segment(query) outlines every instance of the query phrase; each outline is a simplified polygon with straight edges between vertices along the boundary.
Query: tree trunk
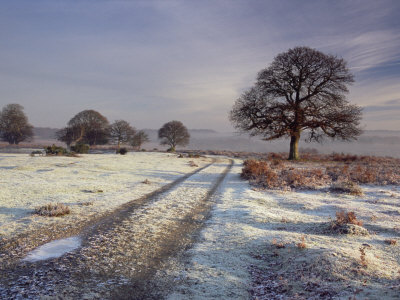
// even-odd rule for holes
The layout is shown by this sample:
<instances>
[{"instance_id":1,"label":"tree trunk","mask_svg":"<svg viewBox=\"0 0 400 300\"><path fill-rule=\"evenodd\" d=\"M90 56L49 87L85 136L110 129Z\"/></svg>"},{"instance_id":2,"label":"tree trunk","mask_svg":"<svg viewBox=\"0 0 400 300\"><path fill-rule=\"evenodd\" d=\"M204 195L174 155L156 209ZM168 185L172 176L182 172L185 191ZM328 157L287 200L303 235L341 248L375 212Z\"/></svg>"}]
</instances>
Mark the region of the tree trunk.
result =
<instances>
[{"instance_id":1,"label":"tree trunk","mask_svg":"<svg viewBox=\"0 0 400 300\"><path fill-rule=\"evenodd\" d=\"M298 146L300 138L300 132L298 132L291 136L290 147L289 158L287 159L292 160L297 160L299 159Z\"/></svg>"}]
</instances>

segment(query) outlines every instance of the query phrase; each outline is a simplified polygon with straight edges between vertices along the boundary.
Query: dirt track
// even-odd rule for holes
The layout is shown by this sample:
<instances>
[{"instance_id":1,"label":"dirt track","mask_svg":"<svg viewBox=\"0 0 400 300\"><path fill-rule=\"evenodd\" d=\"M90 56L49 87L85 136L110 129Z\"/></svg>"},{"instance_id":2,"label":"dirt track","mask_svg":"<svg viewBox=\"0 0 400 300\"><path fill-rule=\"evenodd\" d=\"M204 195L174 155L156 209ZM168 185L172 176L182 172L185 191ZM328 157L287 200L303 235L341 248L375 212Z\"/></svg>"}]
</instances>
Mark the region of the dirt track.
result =
<instances>
[{"instance_id":1,"label":"dirt track","mask_svg":"<svg viewBox=\"0 0 400 300\"><path fill-rule=\"evenodd\" d=\"M163 269L172 267L169 258L176 257L193 244L197 233L206 220L212 204L212 196L232 166L232 162L226 159L217 161L186 176L138 201L128 203L107 216L103 217L81 231L82 247L59 258L33 263L19 262L1 270L0 295L1 299L52 297L64 299L159 299L167 294L174 279L167 276Z\"/></svg>"}]
</instances>

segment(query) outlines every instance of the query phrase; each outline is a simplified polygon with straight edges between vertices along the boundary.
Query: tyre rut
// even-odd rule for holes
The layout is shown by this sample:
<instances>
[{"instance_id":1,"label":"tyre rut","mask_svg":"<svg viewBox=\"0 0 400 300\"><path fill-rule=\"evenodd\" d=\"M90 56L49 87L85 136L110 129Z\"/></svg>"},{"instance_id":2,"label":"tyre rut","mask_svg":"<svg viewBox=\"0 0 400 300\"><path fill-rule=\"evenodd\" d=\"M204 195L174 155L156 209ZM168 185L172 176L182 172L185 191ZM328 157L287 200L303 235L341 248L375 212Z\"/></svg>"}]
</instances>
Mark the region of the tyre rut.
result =
<instances>
[{"instance_id":1,"label":"tyre rut","mask_svg":"<svg viewBox=\"0 0 400 300\"><path fill-rule=\"evenodd\" d=\"M77 251L66 254L60 258L25 265L17 272L10 270L7 282L15 281L10 288L3 290L0 285L0 296L15 297L22 292L27 298L35 298L39 295L59 296L63 298L88 298L92 299L117 298L137 299L152 298L159 298L166 293L169 284L167 279L162 285L153 282L154 275L164 267L167 259L180 251L184 251L193 244L197 232L202 228L212 206L211 198L233 165L232 159L218 176L201 173L209 168L217 168L214 162L180 178L172 183L134 202L127 203L98 222L82 231L83 247ZM189 180L195 182L194 178L208 178L215 179L200 200L196 199L190 209L185 210L184 206L177 207L169 200L163 200L174 194L197 198L197 194L191 195L191 190L196 192L196 188L191 188ZM170 217L162 219L156 213L160 208L166 213L174 209L174 214ZM154 226L146 227L148 222L152 222Z\"/></svg>"}]
</instances>

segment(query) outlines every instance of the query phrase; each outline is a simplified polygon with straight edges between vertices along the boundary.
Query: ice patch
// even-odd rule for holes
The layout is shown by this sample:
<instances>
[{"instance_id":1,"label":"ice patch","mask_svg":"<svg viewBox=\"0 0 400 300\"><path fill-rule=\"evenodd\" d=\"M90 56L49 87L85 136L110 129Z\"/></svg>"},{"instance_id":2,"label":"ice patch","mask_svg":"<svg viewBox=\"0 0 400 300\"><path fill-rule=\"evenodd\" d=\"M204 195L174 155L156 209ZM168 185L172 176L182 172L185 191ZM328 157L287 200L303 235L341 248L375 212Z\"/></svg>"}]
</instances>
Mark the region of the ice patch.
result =
<instances>
[{"instance_id":1,"label":"ice patch","mask_svg":"<svg viewBox=\"0 0 400 300\"><path fill-rule=\"evenodd\" d=\"M45 260L51 258L56 258L61 256L66 253L76 249L80 247L81 243L81 239L76 236L68 238L57 240L47 243L35 249L29 253L22 261L36 262L35 261Z\"/></svg>"}]
</instances>

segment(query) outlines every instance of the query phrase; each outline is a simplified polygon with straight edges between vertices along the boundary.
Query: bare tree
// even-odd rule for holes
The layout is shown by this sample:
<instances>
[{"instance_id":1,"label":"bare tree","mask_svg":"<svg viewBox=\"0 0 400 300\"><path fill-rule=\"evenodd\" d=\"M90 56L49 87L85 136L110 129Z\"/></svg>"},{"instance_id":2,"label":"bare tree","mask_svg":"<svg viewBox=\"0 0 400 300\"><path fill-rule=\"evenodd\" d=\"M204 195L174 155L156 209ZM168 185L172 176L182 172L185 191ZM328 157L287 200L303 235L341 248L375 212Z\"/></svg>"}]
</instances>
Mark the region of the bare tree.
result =
<instances>
[{"instance_id":1,"label":"bare tree","mask_svg":"<svg viewBox=\"0 0 400 300\"><path fill-rule=\"evenodd\" d=\"M189 142L190 138L190 134L188 132L187 128L179 121L171 121L166 123L159 129L158 134L158 138L161 140L160 145L169 145L170 147L169 151L173 151L174 153L176 145L186 146Z\"/></svg>"},{"instance_id":2,"label":"bare tree","mask_svg":"<svg viewBox=\"0 0 400 300\"><path fill-rule=\"evenodd\" d=\"M58 139L67 143L69 142L82 143L86 143L90 145L101 144L105 144L108 142L109 132L109 123L106 117L105 117L98 112L94 110L84 110L77 114L68 122L68 126L61 131L57 134Z\"/></svg>"},{"instance_id":3,"label":"bare tree","mask_svg":"<svg viewBox=\"0 0 400 300\"><path fill-rule=\"evenodd\" d=\"M135 149L140 150L140 149L142 145L143 144L150 141L148 135L142 130L140 130L134 135L131 141L131 144Z\"/></svg>"},{"instance_id":4,"label":"bare tree","mask_svg":"<svg viewBox=\"0 0 400 300\"><path fill-rule=\"evenodd\" d=\"M29 124L28 119L23 110L23 106L16 104L9 104L4 107L0 113L0 136L2 140L6 141L10 144L18 144L23 141L31 139L33 136L33 125Z\"/></svg>"},{"instance_id":5,"label":"bare tree","mask_svg":"<svg viewBox=\"0 0 400 300\"><path fill-rule=\"evenodd\" d=\"M134 136L136 132L135 128L132 127L127 121L121 120L116 120L110 127L110 136L112 141L117 144L117 153L119 153L120 145L122 143L127 143L131 141Z\"/></svg>"},{"instance_id":6,"label":"bare tree","mask_svg":"<svg viewBox=\"0 0 400 300\"><path fill-rule=\"evenodd\" d=\"M298 146L301 134L306 131L308 135L307 141L322 141L325 136L334 139L351 140L357 138L362 132L359 127L362 109L358 106L349 104L345 96L348 92L347 86L354 82L353 76L349 71L346 63L343 59L306 47L296 47L278 55L269 67L259 72L256 84L241 95L234 105L230 113L230 119L234 126L241 131L248 132L253 136L260 135L265 140L271 140L290 136L290 145L289 160L299 159Z\"/></svg>"}]
</instances>

